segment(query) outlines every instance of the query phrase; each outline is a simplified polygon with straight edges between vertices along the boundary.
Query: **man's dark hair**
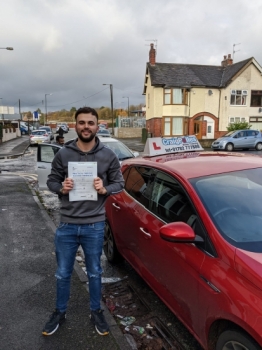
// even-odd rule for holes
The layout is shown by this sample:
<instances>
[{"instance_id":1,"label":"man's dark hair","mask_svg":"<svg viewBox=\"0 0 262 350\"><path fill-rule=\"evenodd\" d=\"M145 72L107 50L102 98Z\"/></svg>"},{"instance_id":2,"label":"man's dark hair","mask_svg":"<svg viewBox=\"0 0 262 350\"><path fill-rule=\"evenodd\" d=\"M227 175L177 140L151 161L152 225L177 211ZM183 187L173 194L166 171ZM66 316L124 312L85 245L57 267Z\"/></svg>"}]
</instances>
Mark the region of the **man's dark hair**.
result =
<instances>
[{"instance_id":1,"label":"man's dark hair","mask_svg":"<svg viewBox=\"0 0 262 350\"><path fill-rule=\"evenodd\" d=\"M60 135L57 135L56 137L56 141L59 142L59 139L64 139L64 137Z\"/></svg>"},{"instance_id":2,"label":"man's dark hair","mask_svg":"<svg viewBox=\"0 0 262 350\"><path fill-rule=\"evenodd\" d=\"M75 116L75 120L76 120L78 115L82 113L86 114L90 114L94 115L97 119L98 122L98 114L96 110L90 107L83 107L81 108L80 108L76 111Z\"/></svg>"}]
</instances>

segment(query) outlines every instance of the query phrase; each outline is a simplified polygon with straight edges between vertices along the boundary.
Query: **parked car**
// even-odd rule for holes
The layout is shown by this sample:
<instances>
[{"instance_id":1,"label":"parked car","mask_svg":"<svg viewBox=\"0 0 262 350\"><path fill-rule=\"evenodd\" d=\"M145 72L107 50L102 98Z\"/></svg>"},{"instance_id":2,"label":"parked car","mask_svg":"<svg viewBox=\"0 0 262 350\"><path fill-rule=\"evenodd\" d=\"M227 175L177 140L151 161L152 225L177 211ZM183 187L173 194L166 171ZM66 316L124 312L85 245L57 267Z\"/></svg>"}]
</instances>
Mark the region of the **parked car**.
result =
<instances>
[{"instance_id":1,"label":"parked car","mask_svg":"<svg viewBox=\"0 0 262 350\"><path fill-rule=\"evenodd\" d=\"M57 134L60 127L65 131L63 132L68 133L69 129L68 125L65 123L58 123L56 127L56 132Z\"/></svg>"},{"instance_id":2,"label":"parked car","mask_svg":"<svg viewBox=\"0 0 262 350\"><path fill-rule=\"evenodd\" d=\"M99 128L98 133L97 131L97 136L102 137L111 137L111 135L109 131L110 130L108 130L104 128Z\"/></svg>"},{"instance_id":3,"label":"parked car","mask_svg":"<svg viewBox=\"0 0 262 350\"><path fill-rule=\"evenodd\" d=\"M40 129L38 130L46 130L47 132L50 136L50 138L51 142L54 138L53 132L50 126L42 126L38 128Z\"/></svg>"},{"instance_id":4,"label":"parked car","mask_svg":"<svg viewBox=\"0 0 262 350\"><path fill-rule=\"evenodd\" d=\"M262 159L258 156L242 154L204 152L172 153L172 149L194 149L185 138L151 138L151 144L146 148L151 152L144 157L128 159L122 163L121 168L125 181L125 186L122 192L108 197L106 203L106 214L107 218L104 242L104 252L109 262L113 263L125 258L197 339L204 349L227 350L231 349L248 350L262 350L262 324L259 320L262 316L262 188ZM161 154L164 144L166 154ZM152 156L151 151L158 155Z\"/></svg>"},{"instance_id":5,"label":"parked car","mask_svg":"<svg viewBox=\"0 0 262 350\"><path fill-rule=\"evenodd\" d=\"M21 135L24 135L28 134L28 128L23 125L20 124L20 129Z\"/></svg>"},{"instance_id":6,"label":"parked car","mask_svg":"<svg viewBox=\"0 0 262 350\"><path fill-rule=\"evenodd\" d=\"M247 129L249 130L242 130L232 131L214 141L211 146L213 150L221 150L232 151L235 149L256 149L257 151L261 151L262 149L262 137L261 133L257 130L251 130Z\"/></svg>"},{"instance_id":7,"label":"parked car","mask_svg":"<svg viewBox=\"0 0 262 350\"><path fill-rule=\"evenodd\" d=\"M48 189L46 184L47 178L51 171L51 163L55 154L64 146L60 146L57 144L39 144L38 148L37 159L37 169L39 189L41 190ZM111 149L115 152L119 159L120 163L124 160L140 156L138 152L133 152L120 141L116 139L110 138L100 138L101 142L107 147ZM73 140L71 140L64 143L67 144Z\"/></svg>"},{"instance_id":8,"label":"parked car","mask_svg":"<svg viewBox=\"0 0 262 350\"><path fill-rule=\"evenodd\" d=\"M36 145L40 144L38 143L48 142L46 143L50 142L50 134L45 130L33 130L31 133L29 140L29 142L31 146Z\"/></svg>"}]
</instances>

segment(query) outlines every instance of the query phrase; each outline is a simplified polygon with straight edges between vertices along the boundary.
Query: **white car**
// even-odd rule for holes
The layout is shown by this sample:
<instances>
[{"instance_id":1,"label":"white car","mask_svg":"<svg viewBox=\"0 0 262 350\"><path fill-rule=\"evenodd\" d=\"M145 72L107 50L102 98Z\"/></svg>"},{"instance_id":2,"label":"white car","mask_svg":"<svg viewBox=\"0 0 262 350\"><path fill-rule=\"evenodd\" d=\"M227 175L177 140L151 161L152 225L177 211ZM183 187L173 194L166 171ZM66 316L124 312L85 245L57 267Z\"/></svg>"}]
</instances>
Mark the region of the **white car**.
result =
<instances>
[{"instance_id":1,"label":"white car","mask_svg":"<svg viewBox=\"0 0 262 350\"><path fill-rule=\"evenodd\" d=\"M37 164L38 184L40 190L44 190L48 189L46 184L47 178L51 171L51 163L56 153L63 147L56 144L39 144L37 152ZM132 151L120 141L116 139L112 138L107 138L101 137L100 140L105 146L113 150L118 157L120 164L124 160L131 158L139 157L139 152L134 152ZM66 145L68 142L72 142L72 140L66 142Z\"/></svg>"},{"instance_id":2,"label":"white car","mask_svg":"<svg viewBox=\"0 0 262 350\"><path fill-rule=\"evenodd\" d=\"M49 143L50 141L50 134L48 134L46 130L33 130L30 135L29 140L30 146L37 145L41 143Z\"/></svg>"},{"instance_id":3,"label":"white car","mask_svg":"<svg viewBox=\"0 0 262 350\"><path fill-rule=\"evenodd\" d=\"M50 136L50 137L51 142L54 138L54 136L52 130L50 126L42 126L38 128L40 129L38 130L45 130Z\"/></svg>"}]
</instances>

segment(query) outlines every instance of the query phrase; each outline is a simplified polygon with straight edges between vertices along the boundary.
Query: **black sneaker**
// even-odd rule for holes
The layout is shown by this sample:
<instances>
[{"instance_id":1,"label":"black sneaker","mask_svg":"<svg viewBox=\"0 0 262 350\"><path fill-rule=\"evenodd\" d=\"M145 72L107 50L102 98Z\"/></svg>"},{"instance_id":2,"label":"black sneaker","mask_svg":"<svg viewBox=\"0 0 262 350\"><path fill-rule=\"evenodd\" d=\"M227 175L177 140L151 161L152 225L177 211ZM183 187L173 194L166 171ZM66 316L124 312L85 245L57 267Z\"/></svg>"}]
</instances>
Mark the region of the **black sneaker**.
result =
<instances>
[{"instance_id":1,"label":"black sneaker","mask_svg":"<svg viewBox=\"0 0 262 350\"><path fill-rule=\"evenodd\" d=\"M66 318L66 312L62 312L62 313L58 310L56 309L50 317L50 319L46 324L42 332L43 335L52 335L65 320Z\"/></svg>"},{"instance_id":2,"label":"black sneaker","mask_svg":"<svg viewBox=\"0 0 262 350\"><path fill-rule=\"evenodd\" d=\"M96 331L101 335L108 335L109 333L109 327L106 321L105 320L103 313L103 310L94 310L96 311L91 311L91 313L90 317L91 321L95 326Z\"/></svg>"}]
</instances>

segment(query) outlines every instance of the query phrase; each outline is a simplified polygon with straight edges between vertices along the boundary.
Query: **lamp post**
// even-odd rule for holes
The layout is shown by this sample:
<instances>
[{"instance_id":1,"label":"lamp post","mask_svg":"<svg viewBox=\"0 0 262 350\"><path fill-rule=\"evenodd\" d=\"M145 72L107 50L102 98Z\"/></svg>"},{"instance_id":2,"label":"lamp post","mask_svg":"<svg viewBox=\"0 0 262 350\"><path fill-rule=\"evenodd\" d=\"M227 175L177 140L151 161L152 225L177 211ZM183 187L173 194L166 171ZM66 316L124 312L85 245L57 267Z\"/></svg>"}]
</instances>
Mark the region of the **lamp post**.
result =
<instances>
[{"instance_id":1,"label":"lamp post","mask_svg":"<svg viewBox=\"0 0 262 350\"><path fill-rule=\"evenodd\" d=\"M4 98L0 98L0 106L4 106L2 104L2 99ZM2 112L2 121L4 124L4 114Z\"/></svg>"},{"instance_id":2,"label":"lamp post","mask_svg":"<svg viewBox=\"0 0 262 350\"><path fill-rule=\"evenodd\" d=\"M127 98L128 100L128 118L129 116L129 97L121 97L123 98Z\"/></svg>"},{"instance_id":3,"label":"lamp post","mask_svg":"<svg viewBox=\"0 0 262 350\"><path fill-rule=\"evenodd\" d=\"M114 123L113 108L113 84L102 84L105 85L109 85L110 87L110 93L111 105L111 109L112 125L112 135L114 135Z\"/></svg>"},{"instance_id":4,"label":"lamp post","mask_svg":"<svg viewBox=\"0 0 262 350\"><path fill-rule=\"evenodd\" d=\"M0 48L0 49L13 50L14 50L13 47L7 47L3 48Z\"/></svg>"},{"instance_id":5,"label":"lamp post","mask_svg":"<svg viewBox=\"0 0 262 350\"><path fill-rule=\"evenodd\" d=\"M45 126L47 122L47 100L46 96L49 95L53 95L51 94L45 94Z\"/></svg>"}]
</instances>

